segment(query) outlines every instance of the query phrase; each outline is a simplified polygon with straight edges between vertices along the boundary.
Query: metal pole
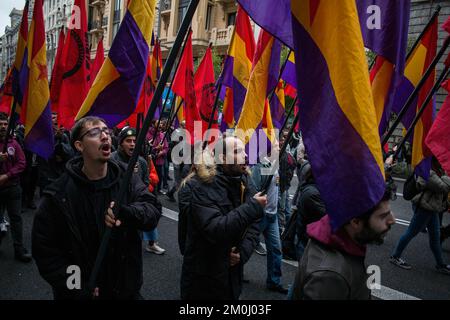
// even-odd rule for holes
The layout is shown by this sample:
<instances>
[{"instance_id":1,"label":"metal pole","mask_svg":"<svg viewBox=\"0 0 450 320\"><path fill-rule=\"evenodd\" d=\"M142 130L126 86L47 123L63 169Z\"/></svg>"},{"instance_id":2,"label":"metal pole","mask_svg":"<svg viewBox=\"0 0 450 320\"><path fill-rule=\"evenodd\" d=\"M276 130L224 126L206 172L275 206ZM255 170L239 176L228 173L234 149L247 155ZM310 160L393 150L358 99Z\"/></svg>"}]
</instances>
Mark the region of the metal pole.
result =
<instances>
[{"instance_id":1,"label":"metal pole","mask_svg":"<svg viewBox=\"0 0 450 320\"><path fill-rule=\"evenodd\" d=\"M396 150L393 156L394 159L396 159L401 149L405 143L409 138L413 132L415 127L417 123L421 117L433 96L439 88L441 84L446 78L449 74L450 73L450 69L447 65L444 70L442 72L438 79L435 83L433 87L427 96L421 107L417 113L412 123L405 136L401 141Z\"/></svg>"},{"instance_id":2,"label":"metal pole","mask_svg":"<svg viewBox=\"0 0 450 320\"><path fill-rule=\"evenodd\" d=\"M442 47L428 68L420 81L405 103L393 124L383 138L381 146L384 146L388 141L391 136L400 122L405 113L407 112L411 104L418 94L427 80L429 76L444 53L450 43L450 35L445 40Z\"/></svg>"},{"instance_id":3,"label":"metal pole","mask_svg":"<svg viewBox=\"0 0 450 320\"><path fill-rule=\"evenodd\" d=\"M172 48L170 52L160 79L159 79L155 93L144 121L142 129L138 137L137 136L136 146L129 161L126 172L122 181L117 198L115 208L119 208L123 202L130 183L131 178L143 144L152 119L156 110L157 105L162 95L165 84L170 75L172 68L190 24L199 2L199 0L191 0L188 8ZM96 258L95 263L89 278L88 288L92 293L96 285L97 278L103 261L104 259L113 228L106 228ZM116 218L120 219L119 211L114 210Z\"/></svg>"},{"instance_id":4,"label":"metal pole","mask_svg":"<svg viewBox=\"0 0 450 320\"><path fill-rule=\"evenodd\" d=\"M297 95L291 104L288 114L286 117L286 118L280 130L281 133L285 128L287 124L287 122L293 111L295 107L295 105L298 99L298 97Z\"/></svg>"}]
</instances>

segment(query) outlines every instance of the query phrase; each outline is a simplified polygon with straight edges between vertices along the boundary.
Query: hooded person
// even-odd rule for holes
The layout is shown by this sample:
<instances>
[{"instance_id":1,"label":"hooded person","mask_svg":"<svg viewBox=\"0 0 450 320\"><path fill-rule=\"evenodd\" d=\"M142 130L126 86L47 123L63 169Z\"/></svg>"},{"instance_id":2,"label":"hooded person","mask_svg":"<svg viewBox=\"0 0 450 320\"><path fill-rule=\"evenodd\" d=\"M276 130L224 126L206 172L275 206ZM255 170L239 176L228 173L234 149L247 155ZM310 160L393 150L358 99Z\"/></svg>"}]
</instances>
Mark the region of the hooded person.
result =
<instances>
[{"instance_id":1,"label":"hooded person","mask_svg":"<svg viewBox=\"0 0 450 320\"><path fill-rule=\"evenodd\" d=\"M259 240L259 231L258 224L263 215L267 199L255 190L248 175L245 163L245 147L241 140L234 137L227 137L218 141L216 145L216 162L207 147L205 151L198 151L194 157L194 163L193 170L182 183L179 193L179 215L178 238L180 250L183 256L183 261L180 285L182 300L237 300L241 294L244 264L248 261Z\"/></svg>"},{"instance_id":2,"label":"hooded person","mask_svg":"<svg viewBox=\"0 0 450 320\"><path fill-rule=\"evenodd\" d=\"M116 205L118 194L122 184L125 172L124 165L111 160L111 131L102 119L95 117L86 117L77 121L71 131L71 142L81 155L69 161L62 176L46 189L35 216L32 233L32 252L40 274L53 288L54 299L141 299L140 290L143 282L142 247L140 231L151 230L156 226L161 214L161 206L154 195L150 194L147 188L138 176L133 174L123 202ZM106 228L113 228L106 255L98 276L95 289L91 290L87 284L94 265L102 238ZM67 273L70 266L78 266L81 275L80 286L70 289L67 284L71 273Z\"/></svg>"}]
</instances>

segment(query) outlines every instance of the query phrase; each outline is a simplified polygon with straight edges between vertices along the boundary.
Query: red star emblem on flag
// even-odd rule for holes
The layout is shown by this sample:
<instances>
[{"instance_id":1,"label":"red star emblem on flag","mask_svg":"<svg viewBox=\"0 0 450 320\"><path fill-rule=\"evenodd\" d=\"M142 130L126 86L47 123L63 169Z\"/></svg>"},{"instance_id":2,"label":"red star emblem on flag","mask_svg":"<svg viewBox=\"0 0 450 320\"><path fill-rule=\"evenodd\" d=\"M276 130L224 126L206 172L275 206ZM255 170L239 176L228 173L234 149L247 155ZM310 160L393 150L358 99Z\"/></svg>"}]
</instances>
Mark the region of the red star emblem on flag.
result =
<instances>
[{"instance_id":1,"label":"red star emblem on flag","mask_svg":"<svg viewBox=\"0 0 450 320\"><path fill-rule=\"evenodd\" d=\"M48 74L47 71L47 66L45 65L37 64L37 65L39 69L39 75L37 81L40 80L47 79Z\"/></svg>"}]
</instances>

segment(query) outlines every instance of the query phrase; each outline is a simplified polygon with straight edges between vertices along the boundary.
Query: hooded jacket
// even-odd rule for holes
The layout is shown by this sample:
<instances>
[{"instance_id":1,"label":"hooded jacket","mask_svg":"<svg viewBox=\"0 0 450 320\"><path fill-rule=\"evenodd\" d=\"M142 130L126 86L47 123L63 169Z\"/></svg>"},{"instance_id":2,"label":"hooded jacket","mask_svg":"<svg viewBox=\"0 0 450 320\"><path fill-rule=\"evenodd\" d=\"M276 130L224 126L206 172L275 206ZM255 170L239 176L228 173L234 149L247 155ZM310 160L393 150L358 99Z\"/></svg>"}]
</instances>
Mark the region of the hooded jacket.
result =
<instances>
[{"instance_id":1,"label":"hooded jacket","mask_svg":"<svg viewBox=\"0 0 450 320\"><path fill-rule=\"evenodd\" d=\"M448 194L450 190L450 178L446 175L438 176L435 171L431 170L430 175L428 181L419 176L417 180L417 184L419 188L419 190L423 190L412 199L412 203L419 206L423 209L434 212L439 213L447 210L447 202Z\"/></svg>"},{"instance_id":2,"label":"hooded jacket","mask_svg":"<svg viewBox=\"0 0 450 320\"><path fill-rule=\"evenodd\" d=\"M18 142L14 138L10 138L7 143L7 154L8 156L5 162L0 162L0 175L7 174L8 178L4 185L0 186L0 189L8 187L14 185L18 185L20 181L20 174L25 170L26 164L24 152ZM3 152L3 146L4 144L3 139L0 139L0 151Z\"/></svg>"},{"instance_id":3,"label":"hooded jacket","mask_svg":"<svg viewBox=\"0 0 450 320\"><path fill-rule=\"evenodd\" d=\"M332 233L330 223L329 216L327 215L320 220L307 226L310 239L300 262L294 283L293 294L293 298L297 300L363 300L370 299L371 293L367 286L367 281L368 277L364 261L365 258L366 248L355 243L341 227L336 233Z\"/></svg>"},{"instance_id":4,"label":"hooded jacket","mask_svg":"<svg viewBox=\"0 0 450 320\"><path fill-rule=\"evenodd\" d=\"M183 260L181 279L181 298L189 300L238 300L242 288L243 266L249 259L259 240L259 231L258 224L263 215L263 207L252 197L256 192L247 175L236 177L225 176L220 166L216 168L200 168L195 175L191 174L183 184L179 192L179 218L178 239L181 253L184 255ZM230 254L232 247L237 247L240 254L240 264L230 267Z\"/></svg>"},{"instance_id":5,"label":"hooded jacket","mask_svg":"<svg viewBox=\"0 0 450 320\"><path fill-rule=\"evenodd\" d=\"M78 156L67 163L66 172L46 189L36 214L32 232L32 253L42 277L52 286L55 299L88 299L92 297L86 286L97 254L99 245L106 227L104 220L105 212L111 201L116 200L125 169L112 161L108 161L108 171L105 178L92 182L82 173L83 159ZM139 230L148 231L156 226L161 214L161 206L155 196L151 195L137 176L133 175L124 203L118 212L122 225L113 229L107 253L101 269L97 283L101 299L130 299L137 296L142 285L142 250ZM81 289L68 290L66 282L71 274L67 274L68 266L77 265L81 271Z\"/></svg>"}]
</instances>

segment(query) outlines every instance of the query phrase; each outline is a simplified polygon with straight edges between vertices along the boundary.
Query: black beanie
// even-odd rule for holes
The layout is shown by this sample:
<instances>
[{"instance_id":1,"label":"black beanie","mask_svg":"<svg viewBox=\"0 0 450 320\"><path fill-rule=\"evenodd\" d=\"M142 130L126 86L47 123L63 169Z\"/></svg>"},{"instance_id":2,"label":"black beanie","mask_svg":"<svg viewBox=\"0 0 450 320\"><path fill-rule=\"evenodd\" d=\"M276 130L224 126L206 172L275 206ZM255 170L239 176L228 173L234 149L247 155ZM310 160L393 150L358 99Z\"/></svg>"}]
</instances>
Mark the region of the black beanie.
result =
<instances>
[{"instance_id":1,"label":"black beanie","mask_svg":"<svg viewBox=\"0 0 450 320\"><path fill-rule=\"evenodd\" d=\"M132 136L136 136L136 129L131 127L124 127L119 134L119 145L121 145L121 144L125 138Z\"/></svg>"}]
</instances>

